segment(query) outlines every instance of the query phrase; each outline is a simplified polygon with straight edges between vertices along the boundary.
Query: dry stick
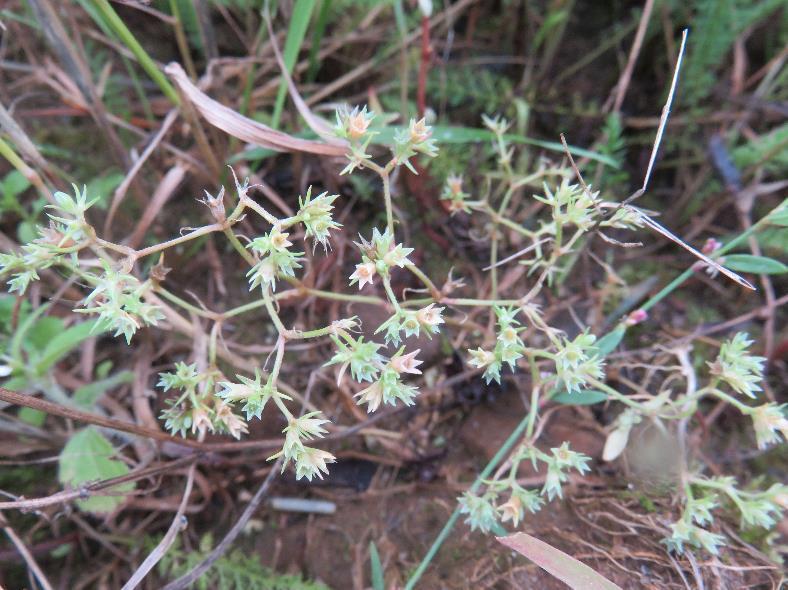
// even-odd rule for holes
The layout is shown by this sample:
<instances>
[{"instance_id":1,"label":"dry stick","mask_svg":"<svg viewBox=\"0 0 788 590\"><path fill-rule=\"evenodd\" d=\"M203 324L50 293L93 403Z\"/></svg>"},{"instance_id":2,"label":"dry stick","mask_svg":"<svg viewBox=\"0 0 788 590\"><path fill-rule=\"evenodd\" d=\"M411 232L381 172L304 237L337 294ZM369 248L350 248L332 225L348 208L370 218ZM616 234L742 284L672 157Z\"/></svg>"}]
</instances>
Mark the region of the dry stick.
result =
<instances>
[{"instance_id":1,"label":"dry stick","mask_svg":"<svg viewBox=\"0 0 788 590\"><path fill-rule=\"evenodd\" d=\"M167 442L198 449L203 449L203 445L196 440L182 439L169 435L158 430L119 420L67 407L0 387L0 401L20 406L27 407L66 418L140 436L151 438L163 442Z\"/></svg>"},{"instance_id":2,"label":"dry stick","mask_svg":"<svg viewBox=\"0 0 788 590\"><path fill-rule=\"evenodd\" d=\"M281 465L282 457L280 456L263 482L237 521L222 540L200 564L188 573L165 586L162 590L182 590L188 587L205 573L229 548L245 527L260 505Z\"/></svg>"},{"instance_id":3,"label":"dry stick","mask_svg":"<svg viewBox=\"0 0 788 590\"><path fill-rule=\"evenodd\" d=\"M87 498L99 492L122 484L139 480L159 473L166 472L199 460L199 455L190 455L172 461L163 465L149 467L131 472L125 475L96 482L74 490L61 491L46 497L0 502L0 511L13 509L27 511L37 510L49 506Z\"/></svg>"},{"instance_id":4,"label":"dry stick","mask_svg":"<svg viewBox=\"0 0 788 590\"><path fill-rule=\"evenodd\" d=\"M0 387L0 400L15 405L39 410L49 414L152 439L162 442L195 449L199 451L224 453L255 449L280 449L285 439L263 439L234 442L207 443L192 439L176 437L151 428L74 409ZM377 414L364 421L331 434L315 441L316 444L338 440L364 430L378 422L404 411L405 407ZM0 503L0 511L5 506Z\"/></svg>"},{"instance_id":5,"label":"dry stick","mask_svg":"<svg viewBox=\"0 0 788 590\"><path fill-rule=\"evenodd\" d=\"M417 106L418 118L422 118L425 116L426 104L426 94L427 76L431 58L432 52L430 45L430 20L428 16L424 15L421 20L421 48L417 92Z\"/></svg>"},{"instance_id":6,"label":"dry stick","mask_svg":"<svg viewBox=\"0 0 788 590\"><path fill-rule=\"evenodd\" d=\"M154 550L150 553L128 581L123 585L122 590L133 590L143 579L157 563L161 560L177 538L177 534L187 526L187 520L184 514L190 498L194 480L196 465L192 464L189 470L183 497L171 524L167 532Z\"/></svg>"},{"instance_id":7,"label":"dry stick","mask_svg":"<svg viewBox=\"0 0 788 590\"><path fill-rule=\"evenodd\" d=\"M684 339L693 340L699 337L708 335L722 331L724 331L762 315L764 312L771 313L779 307L788 303L788 294L774 300L772 304L767 304L741 315L721 323L701 328L684 337Z\"/></svg>"},{"instance_id":8,"label":"dry stick","mask_svg":"<svg viewBox=\"0 0 788 590\"><path fill-rule=\"evenodd\" d=\"M0 523L3 527L3 530L17 549L30 570L34 575L44 590L53 590L52 586L49 582L45 575L38 565L34 558L22 541L16 534L12 528L7 524L4 518L0 515Z\"/></svg>"},{"instance_id":9,"label":"dry stick","mask_svg":"<svg viewBox=\"0 0 788 590\"><path fill-rule=\"evenodd\" d=\"M15 152L0 149L0 154L6 157L36 188L43 197L50 203L54 202L51 192L47 185L52 186L52 182L48 175L52 168L40 153L23 129L16 122L9 111L0 102L0 129L6 132L9 138L23 156L33 163L38 170L30 167L21 157L15 158ZM0 146L5 143L0 137Z\"/></svg>"},{"instance_id":10,"label":"dry stick","mask_svg":"<svg viewBox=\"0 0 788 590\"><path fill-rule=\"evenodd\" d=\"M91 116L104 137L114 157L122 168L127 168L131 163L119 137L109 122L106 108L91 79L91 74L81 47L79 36L70 37L51 0L30 0L29 4L36 19L40 25L46 39L81 95ZM140 187L134 184L133 189L137 192L138 196L142 196Z\"/></svg>"},{"instance_id":11,"label":"dry stick","mask_svg":"<svg viewBox=\"0 0 788 590\"><path fill-rule=\"evenodd\" d=\"M654 4L654 0L646 0L638 27L628 59L628 61L616 87L616 93L612 111L619 112L628 89L628 88L637 58L641 50Z\"/></svg>"}]
</instances>

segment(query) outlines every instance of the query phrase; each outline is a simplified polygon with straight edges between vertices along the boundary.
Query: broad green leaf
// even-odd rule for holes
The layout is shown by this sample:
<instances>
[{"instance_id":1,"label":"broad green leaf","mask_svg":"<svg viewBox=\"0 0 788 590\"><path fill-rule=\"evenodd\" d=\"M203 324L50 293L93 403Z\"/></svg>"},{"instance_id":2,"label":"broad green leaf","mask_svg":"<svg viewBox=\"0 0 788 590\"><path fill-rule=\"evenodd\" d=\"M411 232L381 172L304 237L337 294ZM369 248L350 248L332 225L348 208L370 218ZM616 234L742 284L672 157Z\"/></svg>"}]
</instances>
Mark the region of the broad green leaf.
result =
<instances>
[{"instance_id":1,"label":"broad green leaf","mask_svg":"<svg viewBox=\"0 0 788 590\"><path fill-rule=\"evenodd\" d=\"M38 427L42 426L46 418L46 413L40 410L26 407L22 407L19 411L18 416L19 419L28 424Z\"/></svg>"},{"instance_id":2,"label":"broad green leaf","mask_svg":"<svg viewBox=\"0 0 788 590\"><path fill-rule=\"evenodd\" d=\"M13 170L6 174L0 184L0 191L2 189L3 197L7 199L14 199L31 186L30 182L22 173L17 170Z\"/></svg>"},{"instance_id":3,"label":"broad green leaf","mask_svg":"<svg viewBox=\"0 0 788 590\"><path fill-rule=\"evenodd\" d=\"M373 590L385 590L384 574L379 554L376 547L375 543L371 540L369 547L371 567L371 579Z\"/></svg>"},{"instance_id":4,"label":"broad green leaf","mask_svg":"<svg viewBox=\"0 0 788 590\"><path fill-rule=\"evenodd\" d=\"M519 533L506 537L496 537L499 542L526 557L543 569L575 590L621 590L621 588L598 573L588 566L556 548L526 533Z\"/></svg>"},{"instance_id":5,"label":"broad green leaf","mask_svg":"<svg viewBox=\"0 0 788 590\"><path fill-rule=\"evenodd\" d=\"M618 346L626 332L626 326L620 325L604 336L597 340L594 347L598 350L600 357L604 358L607 356Z\"/></svg>"},{"instance_id":6,"label":"broad green leaf","mask_svg":"<svg viewBox=\"0 0 788 590\"><path fill-rule=\"evenodd\" d=\"M62 319L52 316L44 316L39 319L32 325L24 341L26 350L32 348L38 351L43 351L54 337L63 332L64 328L64 323Z\"/></svg>"},{"instance_id":7,"label":"broad green leaf","mask_svg":"<svg viewBox=\"0 0 788 590\"><path fill-rule=\"evenodd\" d=\"M87 194L94 198L97 198L96 207L103 209L107 207L115 190L122 183L125 178L125 174L115 171L111 171L93 179L87 183Z\"/></svg>"},{"instance_id":8,"label":"broad green leaf","mask_svg":"<svg viewBox=\"0 0 788 590\"><path fill-rule=\"evenodd\" d=\"M16 297L11 295L2 295L0 298L0 325L3 329L10 328L11 323L16 305ZM29 309L20 309L20 318L23 317L22 312L26 315Z\"/></svg>"},{"instance_id":9,"label":"broad green leaf","mask_svg":"<svg viewBox=\"0 0 788 590\"><path fill-rule=\"evenodd\" d=\"M40 306L27 316L22 318L12 336L9 343L8 352L12 359L19 365L24 365L25 361L22 354L22 350L29 332L43 314L49 308L49 304L45 304Z\"/></svg>"},{"instance_id":10,"label":"broad green leaf","mask_svg":"<svg viewBox=\"0 0 788 590\"><path fill-rule=\"evenodd\" d=\"M90 426L73 435L61 452L59 459L59 480L62 484L77 488L84 484L126 475L130 471L124 462L114 459L115 451L110 443L99 431ZM125 500L123 494L135 489L134 482L128 482L105 491L111 495L99 495L77 501L77 506L84 511L99 513L111 512Z\"/></svg>"},{"instance_id":11,"label":"broad green leaf","mask_svg":"<svg viewBox=\"0 0 788 590\"><path fill-rule=\"evenodd\" d=\"M70 352L85 340L100 333L100 330L97 328L98 320L91 320L73 325L52 338L43 351L43 353L37 364L37 368L40 373L44 373L49 369L63 357Z\"/></svg>"},{"instance_id":12,"label":"broad green leaf","mask_svg":"<svg viewBox=\"0 0 788 590\"><path fill-rule=\"evenodd\" d=\"M782 274L788 272L788 266L779 261L767 257L743 254L735 254L725 256L724 265L731 270L756 274Z\"/></svg>"},{"instance_id":13,"label":"broad green leaf","mask_svg":"<svg viewBox=\"0 0 788 590\"><path fill-rule=\"evenodd\" d=\"M788 207L784 207L784 208L776 212L769 216L769 222L774 225L783 226L788 226Z\"/></svg>"},{"instance_id":14,"label":"broad green leaf","mask_svg":"<svg viewBox=\"0 0 788 590\"><path fill-rule=\"evenodd\" d=\"M788 231L779 226L770 226L757 234L758 242L765 251L774 252L780 255L788 254Z\"/></svg>"},{"instance_id":15,"label":"broad green leaf","mask_svg":"<svg viewBox=\"0 0 788 590\"><path fill-rule=\"evenodd\" d=\"M73 395L73 401L78 405L86 409L92 409L99 397L109 390L121 384L132 383L134 376L131 371L120 371L113 376L95 381L77 389Z\"/></svg>"},{"instance_id":16,"label":"broad green leaf","mask_svg":"<svg viewBox=\"0 0 788 590\"><path fill-rule=\"evenodd\" d=\"M30 221L23 221L17 225L17 237L21 243L25 244L36 240L39 236L38 232L36 228L36 224Z\"/></svg>"},{"instance_id":17,"label":"broad green leaf","mask_svg":"<svg viewBox=\"0 0 788 590\"><path fill-rule=\"evenodd\" d=\"M591 405L606 401L608 398L607 394L598 390L589 389L576 392L563 391L551 397L551 400L566 405Z\"/></svg>"}]
</instances>

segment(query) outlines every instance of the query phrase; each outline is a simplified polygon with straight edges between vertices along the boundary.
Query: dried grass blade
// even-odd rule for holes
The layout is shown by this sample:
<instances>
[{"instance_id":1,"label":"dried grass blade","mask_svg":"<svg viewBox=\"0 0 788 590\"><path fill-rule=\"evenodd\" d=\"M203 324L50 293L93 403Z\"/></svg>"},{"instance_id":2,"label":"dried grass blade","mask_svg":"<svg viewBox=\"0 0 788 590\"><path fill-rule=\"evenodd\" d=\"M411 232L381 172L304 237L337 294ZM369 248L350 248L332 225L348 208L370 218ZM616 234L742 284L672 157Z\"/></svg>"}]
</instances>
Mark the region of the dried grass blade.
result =
<instances>
[{"instance_id":1,"label":"dried grass blade","mask_svg":"<svg viewBox=\"0 0 788 590\"><path fill-rule=\"evenodd\" d=\"M170 63L164 70L171 77L183 94L209 123L229 134L241 140L277 151L298 151L333 156L343 156L346 152L346 147L339 145L334 145L323 142L297 138L282 132L277 131L263 124L246 117L211 98L196 87L188 78L182 67L176 63Z\"/></svg>"},{"instance_id":2,"label":"dried grass blade","mask_svg":"<svg viewBox=\"0 0 788 590\"><path fill-rule=\"evenodd\" d=\"M498 542L528 558L540 567L575 590L621 590L621 588L585 564L562 551L537 538L525 533L518 533L505 537L497 537Z\"/></svg>"},{"instance_id":3,"label":"dried grass blade","mask_svg":"<svg viewBox=\"0 0 788 590\"><path fill-rule=\"evenodd\" d=\"M729 270L694 248L682 240L663 226L651 218L640 211L628 206L624 207L637 214L644 224L653 230L686 249L695 256L732 280L745 287L754 291L757 289L749 282L734 272Z\"/></svg>"}]
</instances>

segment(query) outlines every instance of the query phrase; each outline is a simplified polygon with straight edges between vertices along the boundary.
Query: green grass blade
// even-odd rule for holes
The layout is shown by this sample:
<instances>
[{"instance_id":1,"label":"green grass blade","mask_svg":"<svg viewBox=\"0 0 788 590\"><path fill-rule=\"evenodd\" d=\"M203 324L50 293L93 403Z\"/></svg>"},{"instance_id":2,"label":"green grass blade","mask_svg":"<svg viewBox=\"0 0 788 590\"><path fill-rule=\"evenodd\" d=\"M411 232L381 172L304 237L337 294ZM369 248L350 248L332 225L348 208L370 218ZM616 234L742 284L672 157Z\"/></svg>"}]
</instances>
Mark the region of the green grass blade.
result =
<instances>
[{"instance_id":1,"label":"green grass blade","mask_svg":"<svg viewBox=\"0 0 788 590\"><path fill-rule=\"evenodd\" d=\"M169 82L166 77L124 23L107 0L90 0L90 4L96 9L104 24L112 30L129 50L134 54L141 66L167 97L176 105L180 105L180 99L176 90Z\"/></svg>"},{"instance_id":2,"label":"green grass blade","mask_svg":"<svg viewBox=\"0 0 788 590\"><path fill-rule=\"evenodd\" d=\"M294 65L303 42L316 0L296 0L293 10L293 14L289 26L283 54L283 58L288 71L292 73ZM274 129L278 128L287 92L287 82L283 77L280 82L271 124Z\"/></svg>"},{"instance_id":3,"label":"green grass blade","mask_svg":"<svg viewBox=\"0 0 788 590\"><path fill-rule=\"evenodd\" d=\"M379 554L376 547L375 543L371 540L369 547L371 567L371 581L373 590L385 590L384 574Z\"/></svg>"},{"instance_id":4,"label":"green grass blade","mask_svg":"<svg viewBox=\"0 0 788 590\"><path fill-rule=\"evenodd\" d=\"M309 56L309 66L306 78L309 82L313 82L320 67L318 56L320 45L324 36L329 17L332 0L322 0L316 21L314 30L312 36L312 41Z\"/></svg>"}]
</instances>

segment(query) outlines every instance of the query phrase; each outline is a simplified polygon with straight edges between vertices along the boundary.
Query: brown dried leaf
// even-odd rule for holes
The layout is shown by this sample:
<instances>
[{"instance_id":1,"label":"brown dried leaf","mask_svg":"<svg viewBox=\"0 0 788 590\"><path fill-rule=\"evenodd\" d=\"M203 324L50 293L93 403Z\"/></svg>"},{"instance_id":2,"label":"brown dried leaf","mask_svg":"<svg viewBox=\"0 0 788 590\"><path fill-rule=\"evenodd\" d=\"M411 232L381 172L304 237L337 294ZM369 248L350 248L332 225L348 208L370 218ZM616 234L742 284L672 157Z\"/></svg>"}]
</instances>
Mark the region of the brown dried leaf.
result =
<instances>
[{"instance_id":1,"label":"brown dried leaf","mask_svg":"<svg viewBox=\"0 0 788 590\"><path fill-rule=\"evenodd\" d=\"M334 144L298 138L276 130L242 115L211 98L200 90L190 81L182 67L174 61L166 66L165 71L174 81L183 94L209 123L238 139L277 151L298 151L333 156L343 156L348 150L344 144Z\"/></svg>"}]
</instances>

